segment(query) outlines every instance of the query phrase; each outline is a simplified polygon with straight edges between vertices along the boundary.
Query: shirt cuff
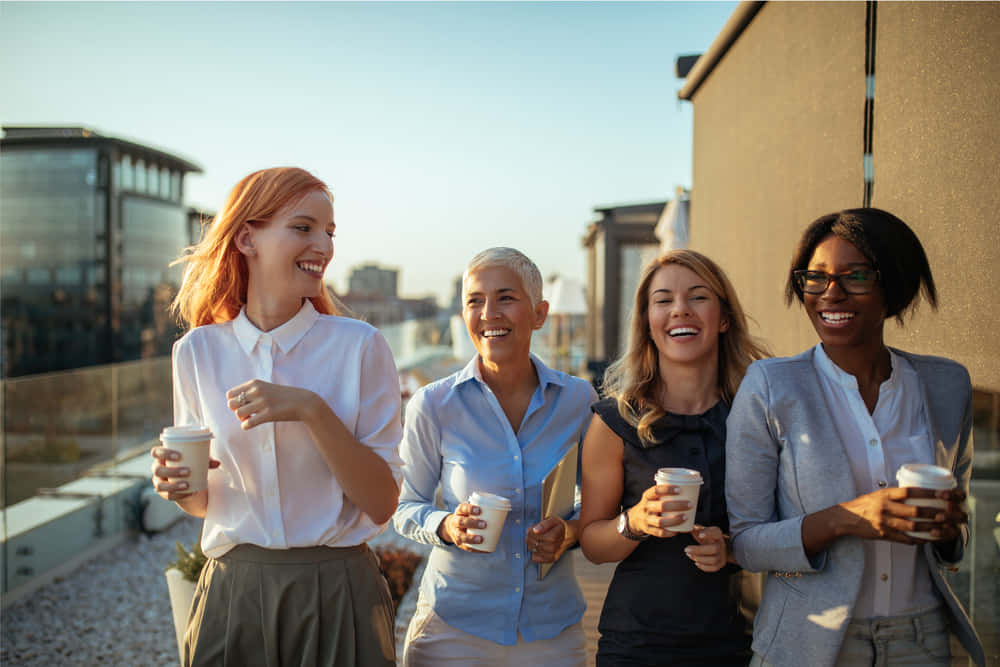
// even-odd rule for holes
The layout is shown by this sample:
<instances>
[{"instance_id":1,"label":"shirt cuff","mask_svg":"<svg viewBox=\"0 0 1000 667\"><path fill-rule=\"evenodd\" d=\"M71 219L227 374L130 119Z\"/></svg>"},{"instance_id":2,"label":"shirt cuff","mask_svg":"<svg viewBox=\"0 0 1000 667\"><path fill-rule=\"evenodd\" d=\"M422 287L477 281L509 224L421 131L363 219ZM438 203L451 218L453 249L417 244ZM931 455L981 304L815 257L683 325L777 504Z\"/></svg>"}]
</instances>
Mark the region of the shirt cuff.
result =
<instances>
[{"instance_id":1,"label":"shirt cuff","mask_svg":"<svg viewBox=\"0 0 1000 667\"><path fill-rule=\"evenodd\" d=\"M438 546L452 546L452 544L442 540L438 532L439 526L447 517L451 513L441 510L437 510L430 513L427 517L424 524L424 528L427 532L430 539L429 543Z\"/></svg>"}]
</instances>

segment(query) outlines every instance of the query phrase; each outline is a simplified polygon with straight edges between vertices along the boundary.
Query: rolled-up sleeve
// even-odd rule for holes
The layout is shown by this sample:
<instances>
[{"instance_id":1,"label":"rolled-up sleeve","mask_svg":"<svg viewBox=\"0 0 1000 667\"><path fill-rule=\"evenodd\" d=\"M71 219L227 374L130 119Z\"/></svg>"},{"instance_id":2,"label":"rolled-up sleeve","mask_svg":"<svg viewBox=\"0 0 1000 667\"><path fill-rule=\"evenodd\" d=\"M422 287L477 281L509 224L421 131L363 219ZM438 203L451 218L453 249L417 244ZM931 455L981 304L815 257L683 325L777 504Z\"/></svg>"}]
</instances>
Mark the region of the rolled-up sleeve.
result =
<instances>
[{"instance_id":1,"label":"rolled-up sleeve","mask_svg":"<svg viewBox=\"0 0 1000 667\"><path fill-rule=\"evenodd\" d=\"M398 507L393 519L394 528L400 535L417 542L440 546L448 546L437 534L437 529L449 512L437 508L434 503L434 497L441 476L440 429L425 391L420 390L412 397L407 406L400 453L403 462L404 478Z\"/></svg>"},{"instance_id":2,"label":"rolled-up sleeve","mask_svg":"<svg viewBox=\"0 0 1000 667\"><path fill-rule=\"evenodd\" d=\"M770 412L770 392L766 374L758 362L750 366L734 400L727 421L726 466L726 497L735 559L743 568L753 571L787 571L814 572L822 569L825 564L825 553L809 558L802 544L801 530L803 515L781 519L777 498L779 494L780 443L773 433L773 417Z\"/></svg>"}]
</instances>

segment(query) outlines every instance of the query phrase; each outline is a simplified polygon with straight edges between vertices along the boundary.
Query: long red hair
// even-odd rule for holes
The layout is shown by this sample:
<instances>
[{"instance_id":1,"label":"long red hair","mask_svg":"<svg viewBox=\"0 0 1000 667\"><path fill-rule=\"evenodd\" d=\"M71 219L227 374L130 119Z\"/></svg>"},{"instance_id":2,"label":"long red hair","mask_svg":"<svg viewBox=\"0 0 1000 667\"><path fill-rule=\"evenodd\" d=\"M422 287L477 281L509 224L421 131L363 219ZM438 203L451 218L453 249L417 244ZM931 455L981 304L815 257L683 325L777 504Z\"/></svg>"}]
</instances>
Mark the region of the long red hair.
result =
<instances>
[{"instance_id":1,"label":"long red hair","mask_svg":"<svg viewBox=\"0 0 1000 667\"><path fill-rule=\"evenodd\" d=\"M250 221L268 223L281 210L313 191L324 192L333 202L333 197L325 183L303 169L290 167L279 167L257 171L243 178L231 191L224 205L205 229L199 242L188 248L173 264L187 263L181 287L172 304L172 310L190 327L229 321L236 318L247 299L248 271L245 259L236 246L235 237L243 224ZM319 313L336 315L344 313L324 288L319 296L309 298Z\"/></svg>"}]
</instances>

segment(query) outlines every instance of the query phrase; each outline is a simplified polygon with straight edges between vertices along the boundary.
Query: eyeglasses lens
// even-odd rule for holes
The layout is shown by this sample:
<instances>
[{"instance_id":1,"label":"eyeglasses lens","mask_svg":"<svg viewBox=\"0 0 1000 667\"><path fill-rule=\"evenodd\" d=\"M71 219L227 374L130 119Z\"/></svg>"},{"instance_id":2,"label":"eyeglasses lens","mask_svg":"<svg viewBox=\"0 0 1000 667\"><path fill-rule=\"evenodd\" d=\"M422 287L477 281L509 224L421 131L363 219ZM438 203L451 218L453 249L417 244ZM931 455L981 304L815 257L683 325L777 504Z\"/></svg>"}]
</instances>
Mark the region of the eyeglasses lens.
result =
<instances>
[{"instance_id":1,"label":"eyeglasses lens","mask_svg":"<svg viewBox=\"0 0 1000 667\"><path fill-rule=\"evenodd\" d=\"M877 272L872 270L858 270L840 274L830 274L820 271L796 271L795 276L802 291L809 294L823 294L827 289L831 281L836 281L844 292L851 294L866 294L872 291L877 279Z\"/></svg>"}]
</instances>

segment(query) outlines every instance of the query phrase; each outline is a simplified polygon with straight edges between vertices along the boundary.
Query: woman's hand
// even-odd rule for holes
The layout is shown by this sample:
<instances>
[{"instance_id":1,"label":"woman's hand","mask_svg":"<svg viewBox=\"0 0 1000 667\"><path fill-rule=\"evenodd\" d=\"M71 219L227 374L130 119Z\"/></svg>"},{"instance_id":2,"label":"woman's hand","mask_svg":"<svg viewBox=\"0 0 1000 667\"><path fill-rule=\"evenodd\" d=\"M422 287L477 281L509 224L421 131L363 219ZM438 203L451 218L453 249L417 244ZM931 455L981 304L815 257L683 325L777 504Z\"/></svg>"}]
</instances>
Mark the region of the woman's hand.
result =
<instances>
[{"instance_id":1,"label":"woman's hand","mask_svg":"<svg viewBox=\"0 0 1000 667\"><path fill-rule=\"evenodd\" d=\"M913 487L879 489L839 505L851 514L853 519L850 526L850 534L866 539L880 539L918 545L926 540L905 535L907 531L931 532L931 541L955 539L960 533L960 525L967 522L968 517L959 505L965 498L964 492L957 490L938 491ZM903 503L908 498L924 499L939 498L948 502L945 509L919 506Z\"/></svg>"},{"instance_id":2,"label":"woman's hand","mask_svg":"<svg viewBox=\"0 0 1000 667\"><path fill-rule=\"evenodd\" d=\"M154 460L151 466L152 480L154 488L162 498L175 502L185 512L195 517L204 518L207 509L208 499L208 489L195 492L188 491L189 483L180 478L186 478L190 473L190 469L185 466L171 466L167 465L169 461L178 461L182 457L178 451L160 446L151 448L151 455ZM209 458L209 469L220 467L220 461ZM172 478L176 480L172 482L167 478Z\"/></svg>"},{"instance_id":3,"label":"woman's hand","mask_svg":"<svg viewBox=\"0 0 1000 667\"><path fill-rule=\"evenodd\" d=\"M669 497L678 495L679 488L668 485L655 485L645 490L639 502L628 511L629 525L633 531L640 532L656 537L674 537L677 533L668 529L683 523L690 512L694 512L695 508L691 506L690 501L671 499Z\"/></svg>"},{"instance_id":4,"label":"woman's hand","mask_svg":"<svg viewBox=\"0 0 1000 667\"><path fill-rule=\"evenodd\" d=\"M865 539L884 540L908 544L921 544L929 541L907 535L907 531L930 532L932 541L944 541L956 539L961 535L961 526L968 522L968 514L961 508L966 496L963 491L956 489L938 491L913 487L891 487L872 492L805 517L802 526L803 545L807 554L817 554L839 537L850 535ZM946 500L946 508L923 507L904 503L905 499L933 499Z\"/></svg>"},{"instance_id":5,"label":"woman's hand","mask_svg":"<svg viewBox=\"0 0 1000 667\"><path fill-rule=\"evenodd\" d=\"M694 563L697 568L705 572L716 572L726 565L728 558L727 540L721 529L715 526L705 527L696 525L691 534L698 544L685 547L685 553Z\"/></svg>"},{"instance_id":6,"label":"woman's hand","mask_svg":"<svg viewBox=\"0 0 1000 667\"><path fill-rule=\"evenodd\" d=\"M285 421L303 421L303 409L312 401L321 400L314 392L302 388L270 383L255 379L236 386L227 391L227 405L236 415L241 422L241 429L247 430L263 423Z\"/></svg>"},{"instance_id":7,"label":"woman's hand","mask_svg":"<svg viewBox=\"0 0 1000 667\"><path fill-rule=\"evenodd\" d=\"M467 503L460 503L454 513L448 515L438 526L438 535L446 542L453 544L463 550L475 553L485 553L479 550L471 548L467 545L480 544L483 540L482 536L468 533L467 528L485 528L487 524L485 520L477 518L481 511L478 506Z\"/></svg>"},{"instance_id":8,"label":"woman's hand","mask_svg":"<svg viewBox=\"0 0 1000 667\"><path fill-rule=\"evenodd\" d=\"M538 563L553 563L559 560L567 549L577 541L577 520L568 522L557 516L551 516L534 525L527 531L525 539L528 549L532 554L532 561Z\"/></svg>"},{"instance_id":9,"label":"woman's hand","mask_svg":"<svg viewBox=\"0 0 1000 667\"><path fill-rule=\"evenodd\" d=\"M150 454L154 460L151 465L152 481L154 488L160 496L167 500L174 501L180 501L192 496L195 492L188 491L188 482L177 478L186 478L190 473L190 469L183 465L176 467L167 464L171 461L179 461L182 455L175 450L160 446L152 447ZM220 461L209 458L209 469L220 467ZM178 480L171 483L170 479Z\"/></svg>"}]
</instances>

